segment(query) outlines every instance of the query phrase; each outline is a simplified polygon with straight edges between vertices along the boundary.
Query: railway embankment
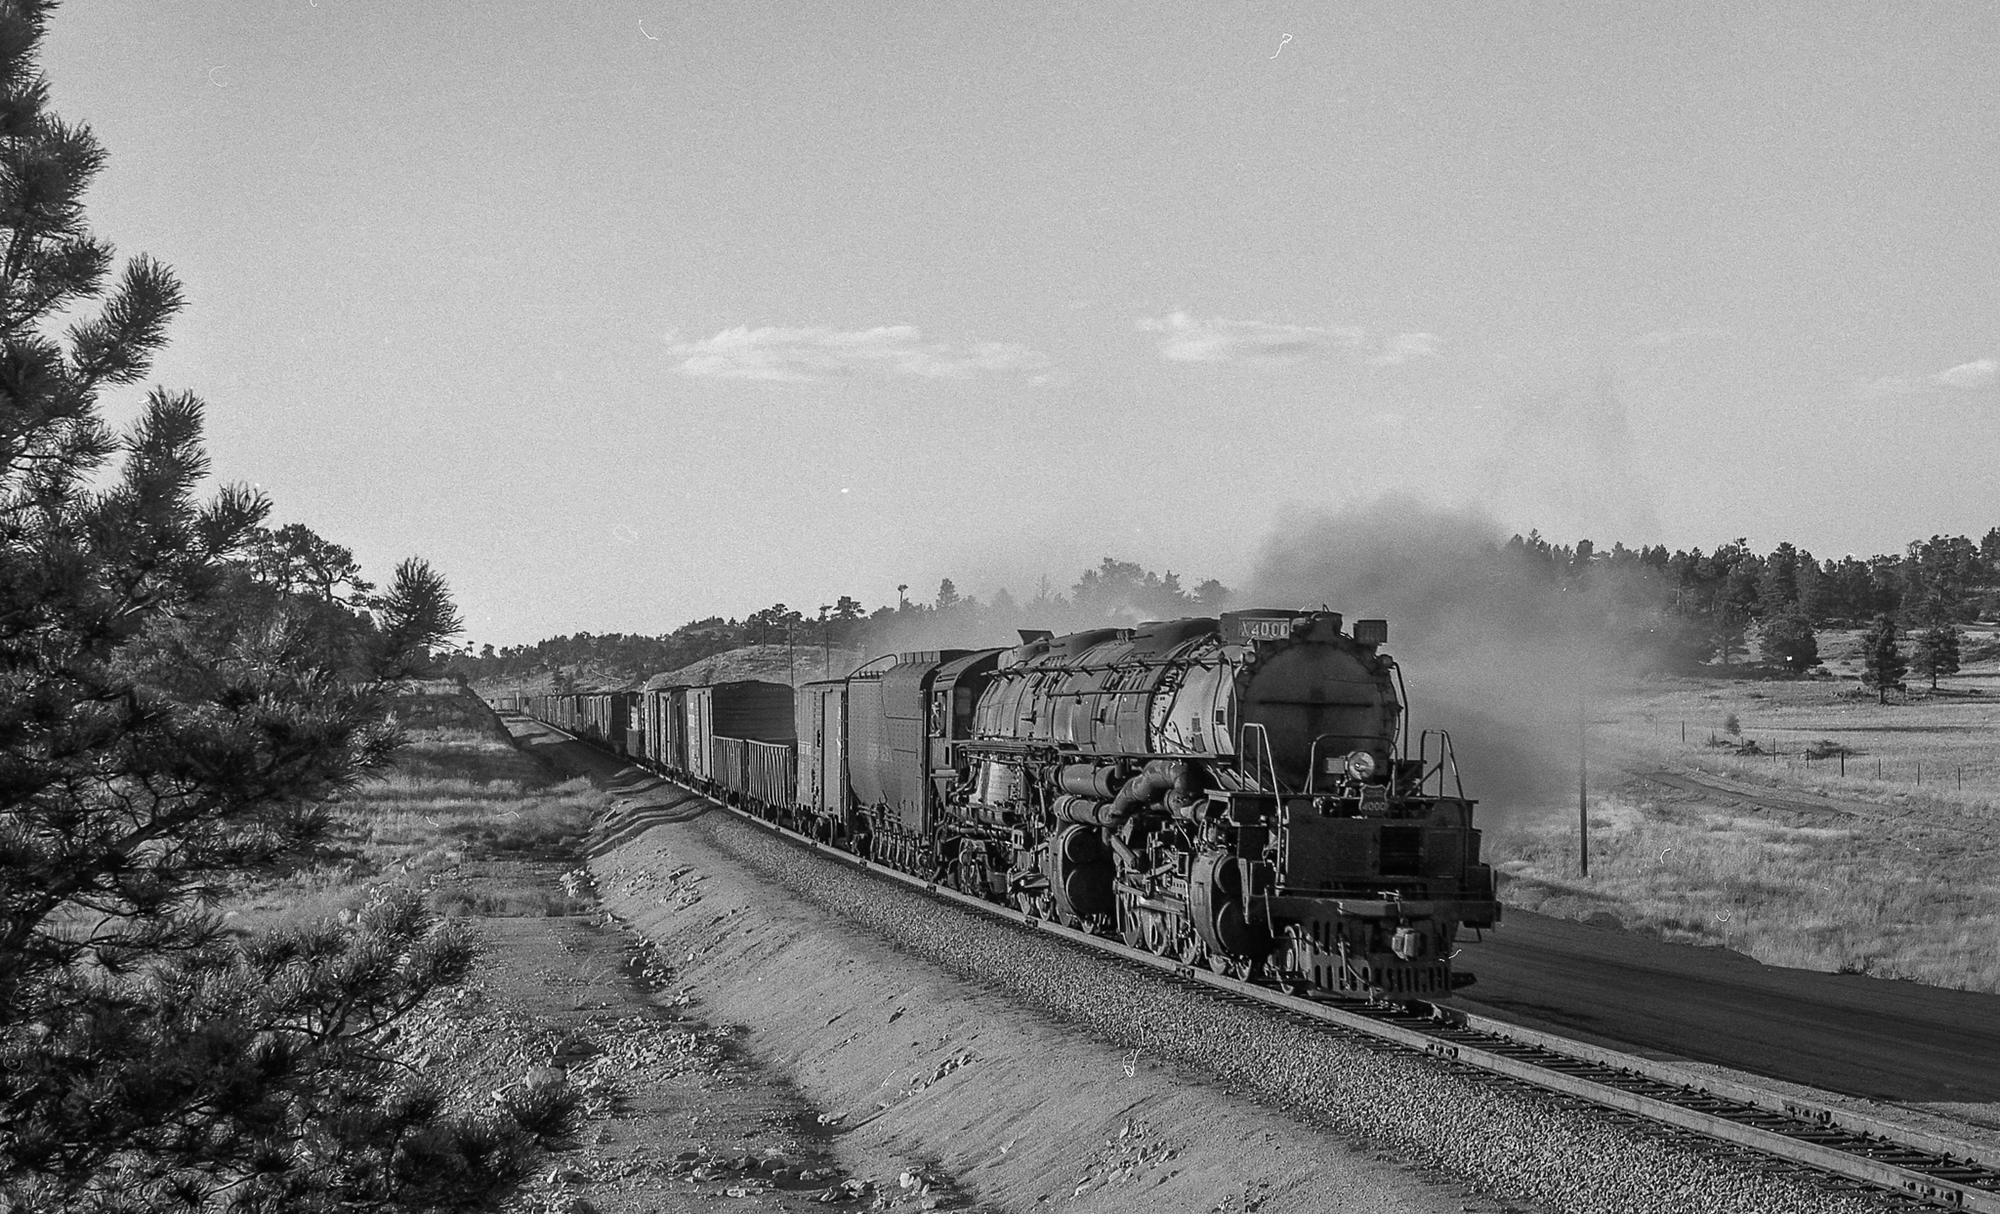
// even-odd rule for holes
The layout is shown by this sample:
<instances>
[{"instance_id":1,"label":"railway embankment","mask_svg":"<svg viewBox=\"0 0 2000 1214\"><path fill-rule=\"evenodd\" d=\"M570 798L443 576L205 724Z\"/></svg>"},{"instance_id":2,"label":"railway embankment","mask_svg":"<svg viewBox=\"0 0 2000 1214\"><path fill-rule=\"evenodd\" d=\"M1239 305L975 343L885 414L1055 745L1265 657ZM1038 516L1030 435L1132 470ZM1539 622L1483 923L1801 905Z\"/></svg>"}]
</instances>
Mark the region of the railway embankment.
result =
<instances>
[{"instance_id":1,"label":"railway embankment","mask_svg":"<svg viewBox=\"0 0 2000 1214\"><path fill-rule=\"evenodd\" d=\"M659 948L618 926L595 907L583 871L581 846L606 794L572 768L524 755L484 704L448 686L416 689L396 702L397 717L410 739L391 770L347 793L335 808L347 829L343 848L324 862L238 888L222 908L246 930L279 923L347 919L387 886L418 889L437 910L470 923L485 947L469 980L436 996L399 1025L395 1047L412 1071L435 1084L448 1109L477 1112L537 1088L576 1096L574 1133L533 1159L534 1169L499 1205L503 1214L684 1214L751 1209L791 1212L888 1207L968 1208L948 1182L906 1155L858 1153L794 1085L741 1048L738 1027L701 1018Z\"/></svg>"},{"instance_id":2,"label":"railway embankment","mask_svg":"<svg viewBox=\"0 0 2000 1214\"><path fill-rule=\"evenodd\" d=\"M671 786L633 779L623 785L592 862L603 906L660 946L705 1021L742 1026L741 1046L762 1065L787 1076L852 1146L901 1150L929 1160L971 1200L997 1209L1324 1210L1855 1210L1877 1208L1876 1194L1842 1190L1814 1176L1773 1173L1769 1161L1648 1127L1417 1056L1346 1039L1267 1008L1237 1005L907 890L768 834Z\"/></svg>"}]
</instances>

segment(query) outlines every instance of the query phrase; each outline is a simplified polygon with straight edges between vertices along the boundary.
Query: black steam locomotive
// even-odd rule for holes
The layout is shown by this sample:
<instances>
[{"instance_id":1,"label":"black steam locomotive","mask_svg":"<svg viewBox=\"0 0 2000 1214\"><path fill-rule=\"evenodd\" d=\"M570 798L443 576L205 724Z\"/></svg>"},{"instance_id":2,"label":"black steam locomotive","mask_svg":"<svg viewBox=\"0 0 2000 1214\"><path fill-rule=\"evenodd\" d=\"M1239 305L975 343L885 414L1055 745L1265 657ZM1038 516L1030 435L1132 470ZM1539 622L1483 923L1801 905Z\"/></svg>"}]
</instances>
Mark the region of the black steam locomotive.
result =
<instances>
[{"instance_id":1,"label":"black steam locomotive","mask_svg":"<svg viewBox=\"0 0 2000 1214\"><path fill-rule=\"evenodd\" d=\"M1370 997L1435 998L1471 980L1449 964L1460 928L1492 926L1501 915L1447 735L1411 734L1383 620L1361 620L1345 633L1339 613L1260 610L1060 636L1028 633L1015 648L890 654L842 678L799 687L759 683L533 698L529 710L776 821L907 872L1218 972Z\"/></svg>"}]
</instances>

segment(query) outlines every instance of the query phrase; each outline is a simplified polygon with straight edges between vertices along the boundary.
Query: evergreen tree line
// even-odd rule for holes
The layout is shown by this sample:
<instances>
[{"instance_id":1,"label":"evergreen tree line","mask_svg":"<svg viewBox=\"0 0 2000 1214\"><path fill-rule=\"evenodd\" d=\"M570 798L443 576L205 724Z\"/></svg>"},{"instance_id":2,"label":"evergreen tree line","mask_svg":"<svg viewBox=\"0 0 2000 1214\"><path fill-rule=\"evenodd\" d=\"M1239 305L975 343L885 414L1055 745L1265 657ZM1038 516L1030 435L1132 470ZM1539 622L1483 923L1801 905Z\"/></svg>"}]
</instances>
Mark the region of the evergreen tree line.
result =
<instances>
[{"instance_id":1,"label":"evergreen tree line","mask_svg":"<svg viewBox=\"0 0 2000 1214\"><path fill-rule=\"evenodd\" d=\"M1078 628L1223 611L1231 592L1217 580L1204 580L1189 591L1176 572L1152 572L1135 563L1104 557L1095 568L1085 570L1065 595L1044 583L1024 602L1002 588L986 601L959 592L952 578L943 579L934 596L914 601L900 588L897 602L868 610L853 596L839 595L810 614L781 602L737 618L709 617L658 636L578 633L520 646L460 653L449 660L447 670L464 681L500 687L547 679L560 688L637 684L655 674L677 670L734 648L769 644L826 647L873 653L926 643L974 644L981 638L1007 637L1018 628Z\"/></svg>"},{"instance_id":2,"label":"evergreen tree line","mask_svg":"<svg viewBox=\"0 0 2000 1214\"><path fill-rule=\"evenodd\" d=\"M1818 664L1817 630L1867 626L1884 616L1915 641L1912 669L1926 676L1953 673L1959 661L1957 623L2000 615L2000 527L1978 540L1941 536L1911 543L1903 553L1822 560L1788 542L1760 555L1739 538L1712 550L1553 544L1534 531L1461 560L1451 574L1469 586L1502 580L1563 605L1562 627L1613 642L1638 668L1689 671L1708 663L1734 664L1747 655L1754 635L1767 662L1800 673ZM563 688L631 684L749 644L788 644L883 653L911 634L970 644L1015 628L1079 628L1217 612L1232 606L1230 590L1212 578L1187 591L1177 576L1106 556L1062 594L1045 584L1023 602L1002 588L987 603L960 593L948 577L928 600L900 599L871 610L844 594L810 614L781 602L737 618L710 617L658 636L584 633L452 657L448 668L467 681L500 687L548 678Z\"/></svg>"},{"instance_id":3,"label":"evergreen tree line","mask_svg":"<svg viewBox=\"0 0 2000 1214\"><path fill-rule=\"evenodd\" d=\"M1935 536L1909 544L1903 553L1821 560L1787 542L1764 554L1754 553L1741 538L1704 553L1699 549L1669 552L1664 546L1599 551L1586 539L1573 548L1550 544L1535 533L1511 539L1505 549L1549 581L1580 592L1586 607L1577 625L1624 642L1641 665L1686 669L1709 662L1732 663L1746 653L1754 630L1766 661L1800 674L1818 663L1817 630L1868 627L1871 644L1896 647L1904 635L1914 636L1913 668L1934 680L1959 668L1959 623L2000 615L2000 527L1975 542L1966 537Z\"/></svg>"}]
</instances>

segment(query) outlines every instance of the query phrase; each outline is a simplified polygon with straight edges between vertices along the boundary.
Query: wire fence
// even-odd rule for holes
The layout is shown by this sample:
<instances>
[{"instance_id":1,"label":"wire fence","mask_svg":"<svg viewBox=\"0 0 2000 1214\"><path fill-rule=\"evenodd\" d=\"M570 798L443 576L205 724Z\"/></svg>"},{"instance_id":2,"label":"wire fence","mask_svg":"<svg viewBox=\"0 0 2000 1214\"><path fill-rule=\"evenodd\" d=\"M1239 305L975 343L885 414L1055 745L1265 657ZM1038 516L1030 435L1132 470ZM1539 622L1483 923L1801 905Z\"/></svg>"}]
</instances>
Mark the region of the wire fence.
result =
<instances>
[{"instance_id":1,"label":"wire fence","mask_svg":"<svg viewBox=\"0 0 2000 1214\"><path fill-rule=\"evenodd\" d=\"M2000 755L1970 758L1960 756L1917 758L1885 756L1825 739L1811 740L1708 732L1705 739L1696 737L1683 722L1678 736L1690 752L1807 773L1830 778L1961 791L1967 788L2000 791Z\"/></svg>"}]
</instances>

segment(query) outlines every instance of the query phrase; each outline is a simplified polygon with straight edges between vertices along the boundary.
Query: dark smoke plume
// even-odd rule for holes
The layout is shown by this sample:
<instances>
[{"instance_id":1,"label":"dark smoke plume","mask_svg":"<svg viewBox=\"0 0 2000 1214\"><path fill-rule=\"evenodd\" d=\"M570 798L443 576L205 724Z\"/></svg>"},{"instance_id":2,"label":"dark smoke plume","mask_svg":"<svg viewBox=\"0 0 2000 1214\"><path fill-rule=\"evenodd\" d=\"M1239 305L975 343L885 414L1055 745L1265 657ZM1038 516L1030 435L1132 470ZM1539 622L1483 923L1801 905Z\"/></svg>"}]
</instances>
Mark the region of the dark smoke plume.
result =
<instances>
[{"instance_id":1,"label":"dark smoke plume","mask_svg":"<svg viewBox=\"0 0 2000 1214\"><path fill-rule=\"evenodd\" d=\"M1598 599L1608 588L1564 581L1505 549L1508 533L1481 511L1438 507L1413 498L1393 495L1367 504L1309 515L1283 527L1263 545L1249 588L1237 601L1260 605L1329 607L1352 619L1380 617L1389 620L1389 651L1404 668L1415 729L1449 729L1468 793L1501 812L1557 804L1574 790L1579 713L1601 676L1616 668L1591 621L1604 618Z\"/></svg>"}]
</instances>

